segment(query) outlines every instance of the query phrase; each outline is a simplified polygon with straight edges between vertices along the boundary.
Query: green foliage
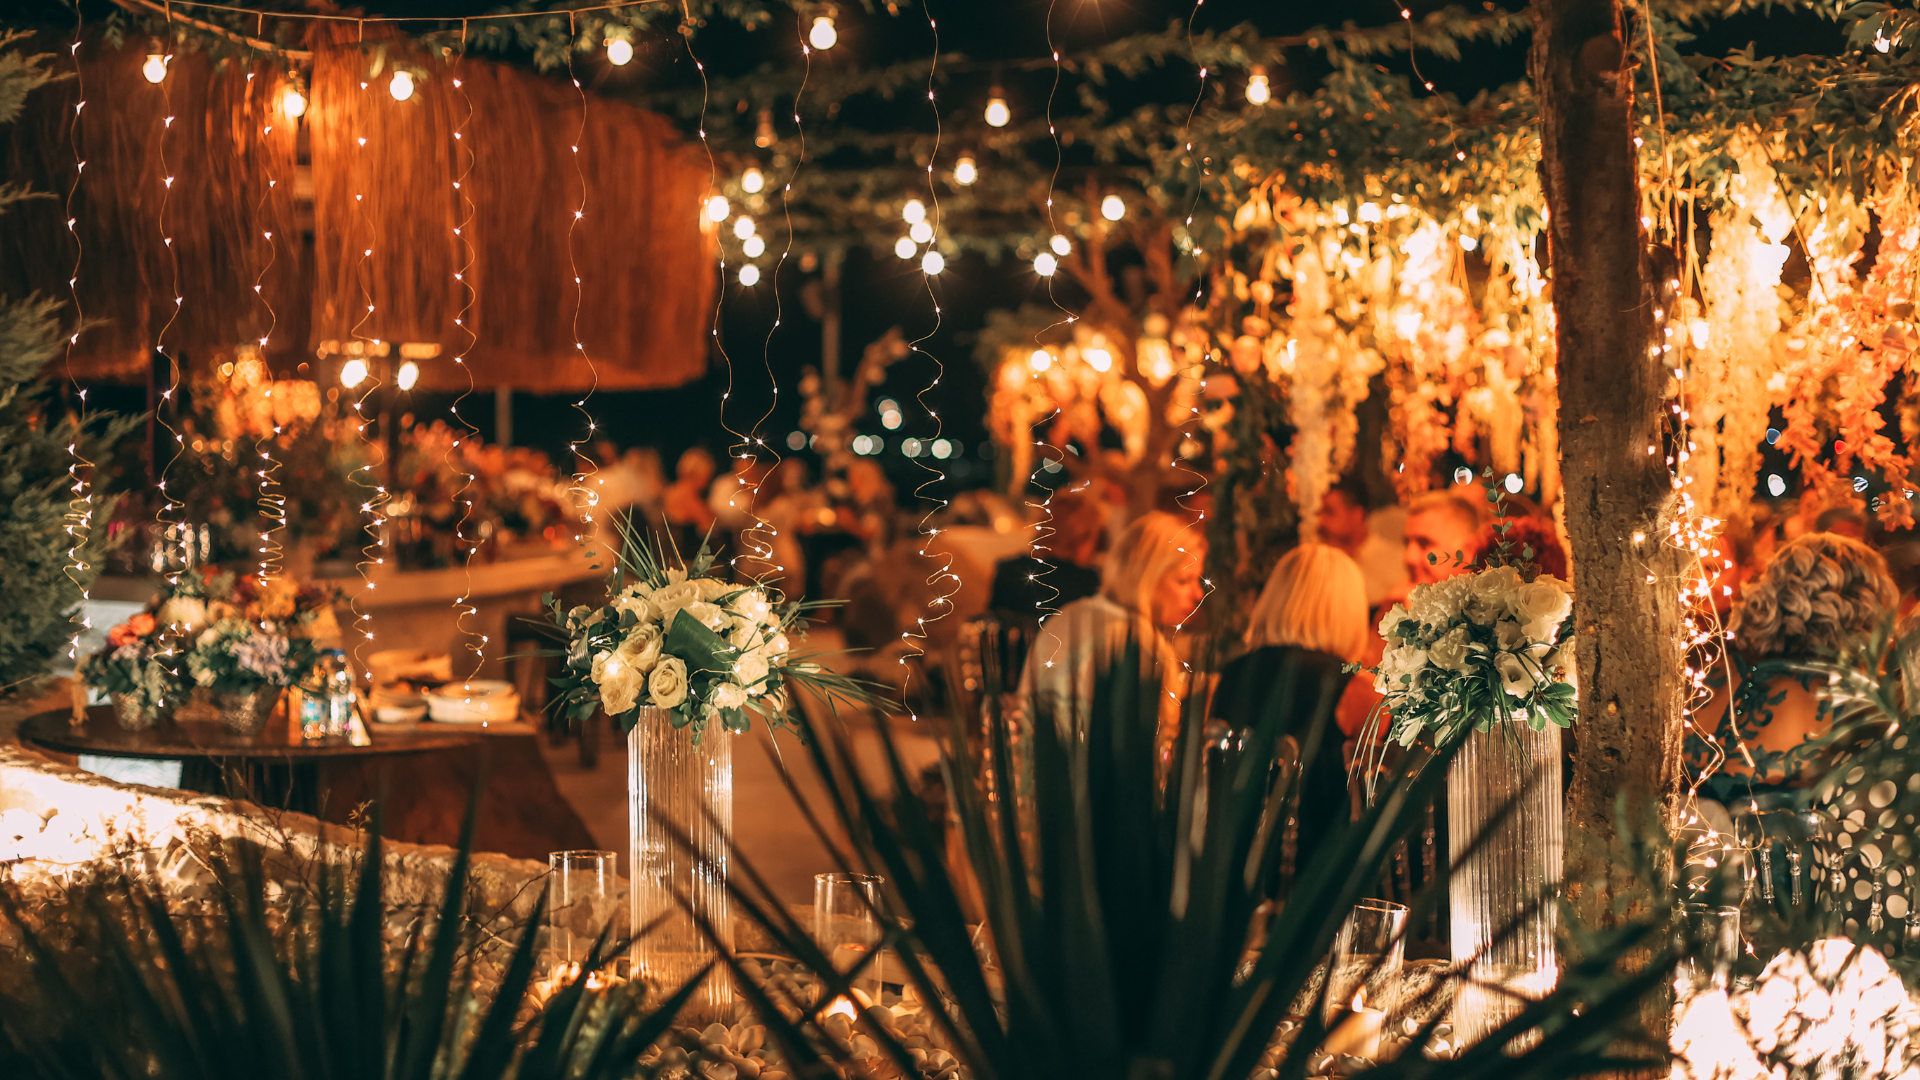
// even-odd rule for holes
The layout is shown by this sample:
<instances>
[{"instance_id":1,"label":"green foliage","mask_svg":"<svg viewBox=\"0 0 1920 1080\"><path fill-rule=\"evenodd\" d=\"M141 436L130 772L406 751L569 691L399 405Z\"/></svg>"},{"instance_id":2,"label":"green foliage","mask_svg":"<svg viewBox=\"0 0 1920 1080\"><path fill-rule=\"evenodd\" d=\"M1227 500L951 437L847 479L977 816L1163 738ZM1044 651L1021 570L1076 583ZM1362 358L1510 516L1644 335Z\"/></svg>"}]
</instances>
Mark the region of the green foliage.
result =
<instances>
[{"instance_id":1,"label":"green foliage","mask_svg":"<svg viewBox=\"0 0 1920 1080\"><path fill-rule=\"evenodd\" d=\"M1290 766L1273 773L1290 687L1280 687L1257 715L1236 718L1234 738L1218 747L1190 709L1164 779L1155 773L1161 692L1159 675L1132 644L1097 678L1088 716L1065 722L1056 703L1043 702L1031 726L1032 810L981 790L972 760L979 752L1006 778L1015 753L1000 706L1004 674L989 665L982 694L989 716L990 746L969 748L972 718L954 718L943 773L967 851L962 877L948 870L944 838L882 726L886 779L868 779L845 732L819 731L809 745L831 801L832 824L851 841L842 865L886 877L886 902L876 914L886 939L963 1064L980 1080L1070 1076L1236 1078L1252 1075L1284 1015L1304 1004L1301 1032L1277 1066L1281 1076L1299 1076L1328 1031L1312 978L1352 905L1375 886L1396 842L1418 828L1446 773L1446 755L1416 754L1363 816L1326 840L1277 907L1265 903L1297 777ZM1632 1026L1640 1002L1669 976L1675 956L1661 948L1660 921L1627 917L1618 928L1587 938L1588 950L1554 993L1454 1062L1428 1061L1418 1050L1433 1036L1430 1026L1380 1075L1562 1077L1665 1062L1658 1048L1623 1060L1617 1039ZM829 985L811 1012L794 1024L757 999L774 1042L805 1048L822 1009L863 971L834 972L806 932L772 898L735 886L736 903ZM971 885L978 888L992 947L977 949L967 899ZM905 1070L910 1057L883 1026L862 1029ZM1502 1045L1534 1031L1539 1041L1509 1057ZM1648 961L1628 973L1619 962L1637 951ZM762 993L742 977L749 998Z\"/></svg>"},{"instance_id":2,"label":"green foliage","mask_svg":"<svg viewBox=\"0 0 1920 1080\"><path fill-rule=\"evenodd\" d=\"M465 910L472 828L471 811L438 908L408 930L396 960L382 936L386 910L378 821L370 832L355 886L348 870L323 864L312 902L273 903L258 855L234 852L217 863L214 909L197 920L174 913L151 878L130 873L88 886L70 900L80 933L57 943L23 911L19 886L0 887L0 913L19 934L23 985L0 996L0 1074L16 1080L160 1077L316 1080L599 1080L630 1075L641 1052L662 1034L699 979L649 1011L635 982L592 996L585 981L613 955L604 935L577 976L525 1023L546 899L543 891L524 928L491 945L507 958L497 984L481 982L474 957L482 935L467 926Z\"/></svg>"}]
</instances>

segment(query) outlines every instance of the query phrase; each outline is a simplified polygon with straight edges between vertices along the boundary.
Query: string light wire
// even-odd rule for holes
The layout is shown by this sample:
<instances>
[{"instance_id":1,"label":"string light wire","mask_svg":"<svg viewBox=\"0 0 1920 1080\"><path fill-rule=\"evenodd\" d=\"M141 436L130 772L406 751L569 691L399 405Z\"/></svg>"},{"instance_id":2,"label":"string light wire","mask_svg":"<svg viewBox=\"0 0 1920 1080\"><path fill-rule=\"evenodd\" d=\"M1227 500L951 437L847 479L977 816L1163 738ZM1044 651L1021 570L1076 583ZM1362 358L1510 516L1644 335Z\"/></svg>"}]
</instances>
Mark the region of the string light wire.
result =
<instances>
[{"instance_id":1,"label":"string light wire","mask_svg":"<svg viewBox=\"0 0 1920 1080\"><path fill-rule=\"evenodd\" d=\"M360 610L359 599L376 590L373 567L384 565L384 529L388 490L375 476L371 485L375 493L362 503L360 511L368 517L363 529L368 537L356 567L366 588L357 595L349 593L349 605L355 631L361 636L355 645L355 660L370 681L371 673L364 664L363 649L374 640L371 615ZM362 290L363 309L348 332L366 361L375 357L379 342L362 333L375 311L370 282L370 264L373 240L367 239L356 269L356 278ZM371 363L364 364L368 373L352 406L356 414L357 432L365 442L367 420L364 405L382 382ZM364 155L369 139L357 134L355 160L351 169L357 187L364 186L369 169ZM365 204L366 191L356 191L353 196L355 204L354 219L370 238L375 230ZM370 84L365 78L358 80L360 94L367 95ZM354 472L366 471L371 478L372 465L363 463ZM364 115L364 110L355 110L356 115Z\"/></svg>"},{"instance_id":2,"label":"string light wire","mask_svg":"<svg viewBox=\"0 0 1920 1080\"><path fill-rule=\"evenodd\" d=\"M571 147L571 157L576 179L580 186L579 201L569 222L566 243L575 299L571 322L576 352L588 369L590 386L574 405L586 426L582 436L569 442L575 461L575 489L582 503L583 537L593 538L599 495L590 479L600 470L589 455L581 453L581 447L592 442L598 427L586 406L598 388L598 371L581 337L580 320L584 305L583 281L575 247L576 234L584 220L588 202L587 180L579 153L588 133L588 97L574 67L574 43L577 36L576 15L569 14L568 76L580 100L580 115L576 138ZM597 553L589 550L588 557L593 558ZM487 639L483 634L480 641L484 645Z\"/></svg>"},{"instance_id":3,"label":"string light wire","mask_svg":"<svg viewBox=\"0 0 1920 1080\"><path fill-rule=\"evenodd\" d=\"M80 451L85 429L87 390L78 383L73 371L73 354L84 325L84 311L78 285L85 249L77 229L75 207L85 170L81 121L86 103L84 73L77 55L83 43L83 18L77 6L74 39L70 48L77 101L69 125L69 140L75 160L75 173L65 201L65 220L75 251L69 285L74 314L64 353L65 375L77 398L71 438L68 447L68 480L70 496L64 526L68 541L66 575L79 592L81 600L70 619L72 630L67 658L78 662L84 634L93 629L86 605L91 600L89 574L92 568L86 557L92 538L94 502L88 478L95 465Z\"/></svg>"},{"instance_id":4,"label":"string light wire","mask_svg":"<svg viewBox=\"0 0 1920 1080\"><path fill-rule=\"evenodd\" d=\"M155 421L173 441L173 447L165 462L158 465L157 489L162 499L156 513L161 535L159 550L162 564L159 568L170 589L178 586L182 570L192 556L191 528L183 522L174 520L176 510L183 506L168 489L168 471L184 453L184 435L165 419L165 409L171 407L178 392L180 371L177 357L167 351L164 340L180 314L185 300L181 292L178 254L166 220L174 181L167 158L167 141L173 120L169 79L164 79L158 84L162 97L162 132L155 144L164 189L156 217L167 256L174 304L155 339L154 350L167 362L168 386L161 396L164 405L154 411ZM176 539L180 544L180 566L176 567L171 546ZM172 657L175 651L170 646L162 655Z\"/></svg>"},{"instance_id":5,"label":"string light wire","mask_svg":"<svg viewBox=\"0 0 1920 1080\"><path fill-rule=\"evenodd\" d=\"M466 533L473 523L475 504L473 489L477 480L468 463L478 430L460 412L460 407L473 392L476 384L466 358L478 340L469 323L476 296L471 277L477 251L469 234L476 209L469 188L476 158L466 135L475 110L459 72L466 53L467 27L463 19L460 50L450 84L459 93L466 112L457 119L453 136L456 156L462 161L461 171L452 183L459 215L453 230L461 261L453 276L462 292L461 305L453 321L464 340L453 359L466 380L466 386L449 406L449 413L458 426L447 452L447 463L459 471L463 482L454 495L461 505L461 515L455 525L456 543L465 545L463 590L454 600L458 636L473 655L473 671L476 675L485 662L485 637L467 624L480 613L473 601L473 562L480 539Z\"/></svg>"},{"instance_id":6,"label":"string light wire","mask_svg":"<svg viewBox=\"0 0 1920 1080\"><path fill-rule=\"evenodd\" d=\"M255 449L260 458L257 508L267 524L260 535L258 578L263 584L280 572L283 551L279 536L287 526L286 497L278 491L279 464L272 456L271 449L281 432L273 400L274 376L265 353L277 325L277 313L264 292L264 281L277 260L277 245L272 228L261 231L267 246L267 257L256 276L253 292L267 314L268 326L258 340L259 358L268 380L264 395L267 405L267 420L272 432L255 439ZM256 205L256 220L264 219L266 210L277 186L277 178L271 168L271 152L261 154L267 176L267 184ZM263 144L272 134L272 124L264 124L261 133ZM251 89L255 74L249 72L246 85ZM271 116L272 96L269 92L267 109Z\"/></svg>"}]
</instances>

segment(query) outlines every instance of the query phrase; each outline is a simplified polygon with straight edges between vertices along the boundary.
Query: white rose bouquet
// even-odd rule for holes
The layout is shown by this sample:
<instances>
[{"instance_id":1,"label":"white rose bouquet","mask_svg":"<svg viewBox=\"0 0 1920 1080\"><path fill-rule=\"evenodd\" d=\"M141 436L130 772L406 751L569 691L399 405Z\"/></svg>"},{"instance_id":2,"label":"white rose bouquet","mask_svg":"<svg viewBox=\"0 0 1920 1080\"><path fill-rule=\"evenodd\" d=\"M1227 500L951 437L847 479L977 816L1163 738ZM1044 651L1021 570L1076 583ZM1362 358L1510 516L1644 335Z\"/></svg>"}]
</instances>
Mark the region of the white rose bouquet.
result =
<instances>
[{"instance_id":1,"label":"white rose bouquet","mask_svg":"<svg viewBox=\"0 0 1920 1080\"><path fill-rule=\"evenodd\" d=\"M563 688L553 705L582 720L600 707L628 732L638 723L641 708L664 709L675 728L688 728L696 742L709 722L717 720L728 731L746 731L755 713L772 728L784 727L789 685L803 686L829 698L865 705L875 700L873 685L839 675L791 652L791 638L805 631L805 614L829 602L785 602L778 592L758 584L733 585L713 576L713 556L704 546L691 564L671 565L666 553L623 527L623 552L610 580L607 604L564 609L550 594L542 599L553 622L547 634L564 643L564 672L554 681Z\"/></svg>"},{"instance_id":2,"label":"white rose bouquet","mask_svg":"<svg viewBox=\"0 0 1920 1080\"><path fill-rule=\"evenodd\" d=\"M1383 700L1369 721L1368 743L1386 716L1391 716L1387 738L1406 747L1424 735L1440 745L1459 737L1470 727L1483 731L1497 722L1524 722L1536 730L1548 723L1569 727L1575 715L1575 688L1570 681L1572 664L1566 645L1572 606L1571 586L1548 575L1529 576L1514 565L1499 564L1433 584L1414 586L1405 604L1396 604L1382 619L1378 629L1387 646L1378 668L1370 669Z\"/></svg>"}]
</instances>

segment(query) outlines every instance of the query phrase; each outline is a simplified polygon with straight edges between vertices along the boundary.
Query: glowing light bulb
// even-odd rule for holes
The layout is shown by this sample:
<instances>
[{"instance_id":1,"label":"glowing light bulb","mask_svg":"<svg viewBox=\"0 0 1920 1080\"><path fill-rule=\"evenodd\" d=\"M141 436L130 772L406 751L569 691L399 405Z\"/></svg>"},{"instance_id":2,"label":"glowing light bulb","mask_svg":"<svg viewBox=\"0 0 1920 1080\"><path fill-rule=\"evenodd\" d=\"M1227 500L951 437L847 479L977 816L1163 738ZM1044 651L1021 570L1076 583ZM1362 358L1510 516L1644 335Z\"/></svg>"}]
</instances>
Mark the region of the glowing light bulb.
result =
<instances>
[{"instance_id":1,"label":"glowing light bulb","mask_svg":"<svg viewBox=\"0 0 1920 1080\"><path fill-rule=\"evenodd\" d=\"M1478 242L1474 237L1468 236L1461 236L1458 241L1461 248L1468 252L1474 251L1478 247Z\"/></svg>"},{"instance_id":2,"label":"glowing light bulb","mask_svg":"<svg viewBox=\"0 0 1920 1080\"><path fill-rule=\"evenodd\" d=\"M773 145L776 140L776 135L773 124L771 109L762 109L759 114L756 130L755 145L760 148L764 149Z\"/></svg>"},{"instance_id":3,"label":"glowing light bulb","mask_svg":"<svg viewBox=\"0 0 1920 1080\"><path fill-rule=\"evenodd\" d=\"M634 56L634 49L631 41L625 38L611 38L606 43L606 51L609 62L616 66L624 66L631 62Z\"/></svg>"},{"instance_id":4,"label":"glowing light bulb","mask_svg":"<svg viewBox=\"0 0 1920 1080\"><path fill-rule=\"evenodd\" d=\"M741 268L739 275L739 281L742 286L751 287L757 284L760 279L760 270L756 265L748 264Z\"/></svg>"},{"instance_id":5,"label":"glowing light bulb","mask_svg":"<svg viewBox=\"0 0 1920 1080\"><path fill-rule=\"evenodd\" d=\"M1254 105L1264 105L1270 100L1271 90L1267 72L1263 66L1254 66L1250 71L1245 100Z\"/></svg>"},{"instance_id":6,"label":"glowing light bulb","mask_svg":"<svg viewBox=\"0 0 1920 1080\"><path fill-rule=\"evenodd\" d=\"M989 125L997 128L1006 126L1011 120L1010 110L1002 89L996 86L992 88L988 104L985 109L984 118Z\"/></svg>"},{"instance_id":7,"label":"glowing light bulb","mask_svg":"<svg viewBox=\"0 0 1920 1080\"><path fill-rule=\"evenodd\" d=\"M1036 273L1044 277L1050 277L1054 275L1058 267L1057 259L1050 253L1042 252L1033 259L1033 266Z\"/></svg>"},{"instance_id":8,"label":"glowing light bulb","mask_svg":"<svg viewBox=\"0 0 1920 1080\"><path fill-rule=\"evenodd\" d=\"M368 376L368 367L364 359L349 359L342 367L340 377L342 386L348 389L355 388L364 382Z\"/></svg>"},{"instance_id":9,"label":"glowing light bulb","mask_svg":"<svg viewBox=\"0 0 1920 1080\"><path fill-rule=\"evenodd\" d=\"M765 183L764 174L757 168L749 168L742 174L741 185L742 189L750 194L756 194L763 190Z\"/></svg>"},{"instance_id":10,"label":"glowing light bulb","mask_svg":"<svg viewBox=\"0 0 1920 1080\"><path fill-rule=\"evenodd\" d=\"M764 240L757 235L746 238L742 248L744 254L749 258L756 258L764 254L765 248Z\"/></svg>"},{"instance_id":11,"label":"glowing light bulb","mask_svg":"<svg viewBox=\"0 0 1920 1080\"><path fill-rule=\"evenodd\" d=\"M937 251L929 250L922 259L921 266L923 272L929 275L938 275L944 270L945 262L943 256Z\"/></svg>"},{"instance_id":12,"label":"glowing light bulb","mask_svg":"<svg viewBox=\"0 0 1920 1080\"><path fill-rule=\"evenodd\" d=\"M722 195L713 195L706 204L706 212L709 220L717 224L730 216L731 210L728 200Z\"/></svg>"},{"instance_id":13,"label":"glowing light bulb","mask_svg":"<svg viewBox=\"0 0 1920 1080\"><path fill-rule=\"evenodd\" d=\"M809 43L815 49L823 51L829 50L837 44L837 30L832 17L823 15L815 18L809 33Z\"/></svg>"},{"instance_id":14,"label":"glowing light bulb","mask_svg":"<svg viewBox=\"0 0 1920 1080\"><path fill-rule=\"evenodd\" d=\"M1112 366L1112 355L1108 350L1098 348L1086 350L1083 355L1086 360L1096 371L1104 373L1110 370Z\"/></svg>"},{"instance_id":15,"label":"glowing light bulb","mask_svg":"<svg viewBox=\"0 0 1920 1080\"><path fill-rule=\"evenodd\" d=\"M912 259L917 252L917 246L914 240L907 237L902 237L895 243L894 250L895 254L903 260Z\"/></svg>"},{"instance_id":16,"label":"glowing light bulb","mask_svg":"<svg viewBox=\"0 0 1920 1080\"><path fill-rule=\"evenodd\" d=\"M161 53L148 54L142 68L143 75L149 83L158 84L165 80L168 70L168 58Z\"/></svg>"},{"instance_id":17,"label":"glowing light bulb","mask_svg":"<svg viewBox=\"0 0 1920 1080\"><path fill-rule=\"evenodd\" d=\"M419 376L419 368L416 362L410 360L403 363L396 374L396 384L401 391L411 391L416 384Z\"/></svg>"},{"instance_id":18,"label":"glowing light bulb","mask_svg":"<svg viewBox=\"0 0 1920 1080\"><path fill-rule=\"evenodd\" d=\"M389 91L394 100L403 102L409 100L414 93L415 85L414 79L410 72L402 70L394 72L390 82Z\"/></svg>"},{"instance_id":19,"label":"glowing light bulb","mask_svg":"<svg viewBox=\"0 0 1920 1080\"><path fill-rule=\"evenodd\" d=\"M755 223L751 218L744 215L735 220L734 231L736 237L743 240L754 235L756 231Z\"/></svg>"},{"instance_id":20,"label":"glowing light bulb","mask_svg":"<svg viewBox=\"0 0 1920 1080\"><path fill-rule=\"evenodd\" d=\"M929 243L933 238L933 227L927 222L923 220L913 224L908 232L911 240L918 244Z\"/></svg>"},{"instance_id":21,"label":"glowing light bulb","mask_svg":"<svg viewBox=\"0 0 1920 1080\"><path fill-rule=\"evenodd\" d=\"M962 155L956 163L954 175L955 182L962 185L972 185L977 178L977 168L975 160L971 155Z\"/></svg>"},{"instance_id":22,"label":"glowing light bulb","mask_svg":"<svg viewBox=\"0 0 1920 1080\"><path fill-rule=\"evenodd\" d=\"M1035 349L1029 359L1029 366L1035 372L1044 372L1050 367L1053 361L1052 355L1044 349Z\"/></svg>"},{"instance_id":23,"label":"glowing light bulb","mask_svg":"<svg viewBox=\"0 0 1920 1080\"><path fill-rule=\"evenodd\" d=\"M308 102L306 97L297 85L289 84L282 93L281 100L281 109L286 116L292 119L298 119L304 115L307 110Z\"/></svg>"},{"instance_id":24,"label":"glowing light bulb","mask_svg":"<svg viewBox=\"0 0 1920 1080\"><path fill-rule=\"evenodd\" d=\"M1110 221L1120 221L1126 214L1126 205L1119 195L1108 195L1102 201L1100 209L1103 217Z\"/></svg>"},{"instance_id":25,"label":"glowing light bulb","mask_svg":"<svg viewBox=\"0 0 1920 1080\"><path fill-rule=\"evenodd\" d=\"M926 216L926 208L920 200L912 199L905 203L902 210L903 219L910 224L922 223Z\"/></svg>"},{"instance_id":26,"label":"glowing light bulb","mask_svg":"<svg viewBox=\"0 0 1920 1080\"><path fill-rule=\"evenodd\" d=\"M1049 246L1055 255L1063 257L1071 253L1072 247L1070 240L1063 235L1055 234L1050 239Z\"/></svg>"},{"instance_id":27,"label":"glowing light bulb","mask_svg":"<svg viewBox=\"0 0 1920 1080\"><path fill-rule=\"evenodd\" d=\"M1782 497L1786 491L1786 484L1784 479L1780 474L1774 473L1768 475L1766 479L1767 488L1770 495L1775 498Z\"/></svg>"}]
</instances>

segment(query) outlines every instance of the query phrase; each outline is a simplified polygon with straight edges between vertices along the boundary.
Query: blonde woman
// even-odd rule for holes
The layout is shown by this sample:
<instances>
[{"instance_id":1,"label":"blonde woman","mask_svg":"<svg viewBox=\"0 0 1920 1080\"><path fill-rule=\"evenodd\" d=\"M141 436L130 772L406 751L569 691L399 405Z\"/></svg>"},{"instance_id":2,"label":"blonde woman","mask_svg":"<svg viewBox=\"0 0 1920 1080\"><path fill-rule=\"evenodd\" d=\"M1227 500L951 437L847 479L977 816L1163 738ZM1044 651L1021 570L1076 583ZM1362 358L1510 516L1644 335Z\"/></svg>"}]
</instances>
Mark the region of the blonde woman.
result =
<instances>
[{"instance_id":1,"label":"blonde woman","mask_svg":"<svg viewBox=\"0 0 1920 1080\"><path fill-rule=\"evenodd\" d=\"M1154 512L1133 521L1114 544L1102 571L1100 593L1072 602L1044 622L1029 653L1022 683L1023 695L1031 702L1036 696L1054 698L1056 718L1083 728L1092 697L1094 675L1123 649L1130 634L1141 643L1143 661L1157 656L1164 679L1178 679L1184 689L1183 668L1170 643L1170 636L1194 615L1206 591L1201 577L1207 548L1201 528L1171 514Z\"/></svg>"},{"instance_id":2,"label":"blonde woman","mask_svg":"<svg viewBox=\"0 0 1920 1080\"><path fill-rule=\"evenodd\" d=\"M1846 643L1867 634L1894 612L1899 598L1883 556L1860 541L1829 533L1808 533L1779 548L1760 575L1747 583L1730 617L1735 678L1715 677L1714 697L1694 717L1697 728L1714 731L1726 758L1702 790L1722 803L1802 786L1813 780L1805 744L1829 731L1832 719L1807 675L1790 670L1794 662L1831 656ZM1686 751L1695 768L1706 767L1717 755L1705 740L1689 735Z\"/></svg>"},{"instance_id":3,"label":"blonde woman","mask_svg":"<svg viewBox=\"0 0 1920 1080\"><path fill-rule=\"evenodd\" d=\"M1237 729L1251 726L1263 716L1281 715L1281 734L1302 759L1295 866L1306 867L1320 842L1349 816L1346 769L1334 711L1350 678L1343 665L1363 659L1370 633L1364 576L1350 555L1329 545L1306 542L1281 558L1251 611L1245 640L1250 650L1224 668L1209 714Z\"/></svg>"}]
</instances>

